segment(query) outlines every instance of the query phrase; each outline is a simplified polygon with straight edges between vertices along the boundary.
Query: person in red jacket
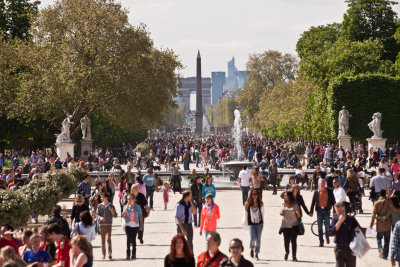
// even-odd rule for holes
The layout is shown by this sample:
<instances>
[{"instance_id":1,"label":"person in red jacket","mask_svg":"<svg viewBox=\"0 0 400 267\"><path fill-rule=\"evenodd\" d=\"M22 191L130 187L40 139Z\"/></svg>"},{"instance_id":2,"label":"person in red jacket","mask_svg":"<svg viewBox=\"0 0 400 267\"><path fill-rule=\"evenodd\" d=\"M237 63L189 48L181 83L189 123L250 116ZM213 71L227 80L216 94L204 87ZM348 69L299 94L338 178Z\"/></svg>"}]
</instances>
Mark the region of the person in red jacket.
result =
<instances>
[{"instance_id":1,"label":"person in red jacket","mask_svg":"<svg viewBox=\"0 0 400 267\"><path fill-rule=\"evenodd\" d=\"M220 262L227 257L226 255L219 251L219 246L221 242L221 240L220 235L216 232L210 232L210 233L207 238L207 251L203 252L198 256L197 261L197 267L201 267L205 266L210 267L218 267L220 266Z\"/></svg>"},{"instance_id":2,"label":"person in red jacket","mask_svg":"<svg viewBox=\"0 0 400 267\"><path fill-rule=\"evenodd\" d=\"M18 254L18 249L15 243L11 239L5 238L0 237L0 251L2 247L10 246L14 249L17 254Z\"/></svg>"},{"instance_id":3,"label":"person in red jacket","mask_svg":"<svg viewBox=\"0 0 400 267\"><path fill-rule=\"evenodd\" d=\"M210 232L215 232L217 227L217 220L220 218L219 207L218 205L214 203L212 194L207 194L205 198L206 199L206 203L203 207L201 214L200 235L202 235L202 232L204 228L206 240Z\"/></svg>"}]
</instances>

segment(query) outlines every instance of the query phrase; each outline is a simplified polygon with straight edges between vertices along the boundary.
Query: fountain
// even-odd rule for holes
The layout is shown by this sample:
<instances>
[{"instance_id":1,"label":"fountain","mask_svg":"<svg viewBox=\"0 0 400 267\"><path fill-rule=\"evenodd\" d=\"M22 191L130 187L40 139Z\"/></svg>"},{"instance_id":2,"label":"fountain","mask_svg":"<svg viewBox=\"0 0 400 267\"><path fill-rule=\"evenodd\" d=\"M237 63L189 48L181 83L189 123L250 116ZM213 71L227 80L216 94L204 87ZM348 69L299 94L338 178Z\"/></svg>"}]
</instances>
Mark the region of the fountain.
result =
<instances>
[{"instance_id":1,"label":"fountain","mask_svg":"<svg viewBox=\"0 0 400 267\"><path fill-rule=\"evenodd\" d=\"M245 165L251 168L255 165L253 162L248 162L244 161L244 155L243 150L241 145L242 133L242 124L239 110L235 108L234 115L234 126L232 130L232 136L234 139L234 153L235 161L231 161L223 163L222 164L223 177L225 180L225 173L227 169L230 174L234 173L230 177L230 181L235 181L237 178L240 171Z\"/></svg>"}]
</instances>

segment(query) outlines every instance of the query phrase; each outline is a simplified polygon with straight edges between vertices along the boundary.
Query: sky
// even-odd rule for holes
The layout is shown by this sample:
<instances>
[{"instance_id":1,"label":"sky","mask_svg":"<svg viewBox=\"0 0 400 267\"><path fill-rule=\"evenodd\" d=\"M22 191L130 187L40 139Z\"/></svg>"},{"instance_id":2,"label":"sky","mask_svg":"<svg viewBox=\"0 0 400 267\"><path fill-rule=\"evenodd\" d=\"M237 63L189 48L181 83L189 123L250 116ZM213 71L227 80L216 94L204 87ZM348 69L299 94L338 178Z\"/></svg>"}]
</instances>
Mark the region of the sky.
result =
<instances>
[{"instance_id":1,"label":"sky","mask_svg":"<svg viewBox=\"0 0 400 267\"><path fill-rule=\"evenodd\" d=\"M263 52L269 50L277 50L282 52L295 54L296 43L302 33L311 27L336 22L341 22L347 7L345 0L210 0L119 0L122 6L129 11L129 20L131 24L136 25L140 23L146 24L156 47L161 48L169 48L175 51L184 66L180 73L185 77L196 76L196 60L197 52L199 48L202 59L202 77L210 77L212 71L227 71L227 63L233 56L238 70L245 70L247 61L250 54ZM51 4L54 0L42 0L41 8ZM400 14L400 7L398 3L393 9Z\"/></svg>"}]
</instances>

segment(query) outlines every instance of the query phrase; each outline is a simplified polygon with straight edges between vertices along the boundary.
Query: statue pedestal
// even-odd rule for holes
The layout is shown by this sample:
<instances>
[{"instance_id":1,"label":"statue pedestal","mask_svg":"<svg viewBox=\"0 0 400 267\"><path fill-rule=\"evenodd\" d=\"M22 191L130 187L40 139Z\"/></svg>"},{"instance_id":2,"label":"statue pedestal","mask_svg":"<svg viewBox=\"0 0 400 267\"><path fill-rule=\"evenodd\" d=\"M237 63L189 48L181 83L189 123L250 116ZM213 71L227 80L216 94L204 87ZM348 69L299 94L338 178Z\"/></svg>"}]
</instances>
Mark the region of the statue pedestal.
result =
<instances>
[{"instance_id":1,"label":"statue pedestal","mask_svg":"<svg viewBox=\"0 0 400 267\"><path fill-rule=\"evenodd\" d=\"M91 151L92 151L92 146L93 140L91 139L82 139L81 142L81 151L80 156L81 160L86 161L87 161Z\"/></svg>"},{"instance_id":2,"label":"statue pedestal","mask_svg":"<svg viewBox=\"0 0 400 267\"><path fill-rule=\"evenodd\" d=\"M74 148L75 144L73 143L56 143L57 150L57 154L61 161L64 161L67 157L67 152L73 159L74 157Z\"/></svg>"},{"instance_id":3,"label":"statue pedestal","mask_svg":"<svg viewBox=\"0 0 400 267\"><path fill-rule=\"evenodd\" d=\"M338 136L339 146L340 146L346 151L351 151L351 144L350 139L351 141L351 136L347 135L340 135L342 136Z\"/></svg>"},{"instance_id":4,"label":"statue pedestal","mask_svg":"<svg viewBox=\"0 0 400 267\"><path fill-rule=\"evenodd\" d=\"M386 144L386 138L368 138L366 139L368 142L368 154L370 158L371 154L370 156L370 150L371 148L375 149L376 148L380 148L383 152Z\"/></svg>"}]
</instances>

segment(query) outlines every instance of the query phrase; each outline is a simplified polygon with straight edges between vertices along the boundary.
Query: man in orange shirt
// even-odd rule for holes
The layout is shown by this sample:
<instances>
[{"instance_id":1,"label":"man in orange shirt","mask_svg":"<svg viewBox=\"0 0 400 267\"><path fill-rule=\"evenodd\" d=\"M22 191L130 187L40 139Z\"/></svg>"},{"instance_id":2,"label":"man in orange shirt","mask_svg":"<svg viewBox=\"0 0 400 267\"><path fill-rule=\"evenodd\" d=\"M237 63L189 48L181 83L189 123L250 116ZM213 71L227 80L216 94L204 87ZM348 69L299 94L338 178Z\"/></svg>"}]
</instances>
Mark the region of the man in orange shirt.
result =
<instances>
[{"instance_id":1,"label":"man in orange shirt","mask_svg":"<svg viewBox=\"0 0 400 267\"><path fill-rule=\"evenodd\" d=\"M329 239L330 217L330 212L332 208L335 203L334 195L332 190L326 187L326 181L321 178L318 181L318 190L314 191L314 193L310 210L312 217L312 213L315 207L317 213L318 227L319 240L320 242L319 246L322 247L324 246L323 231L323 225L325 225L325 232L326 242L328 245L330 241Z\"/></svg>"},{"instance_id":2,"label":"man in orange shirt","mask_svg":"<svg viewBox=\"0 0 400 267\"><path fill-rule=\"evenodd\" d=\"M219 267L220 263L223 259L227 258L227 256L219 251L219 246L221 242L221 240L220 235L216 232L210 232L207 238L207 251L203 252L198 256L197 261L197 267Z\"/></svg>"}]
</instances>

